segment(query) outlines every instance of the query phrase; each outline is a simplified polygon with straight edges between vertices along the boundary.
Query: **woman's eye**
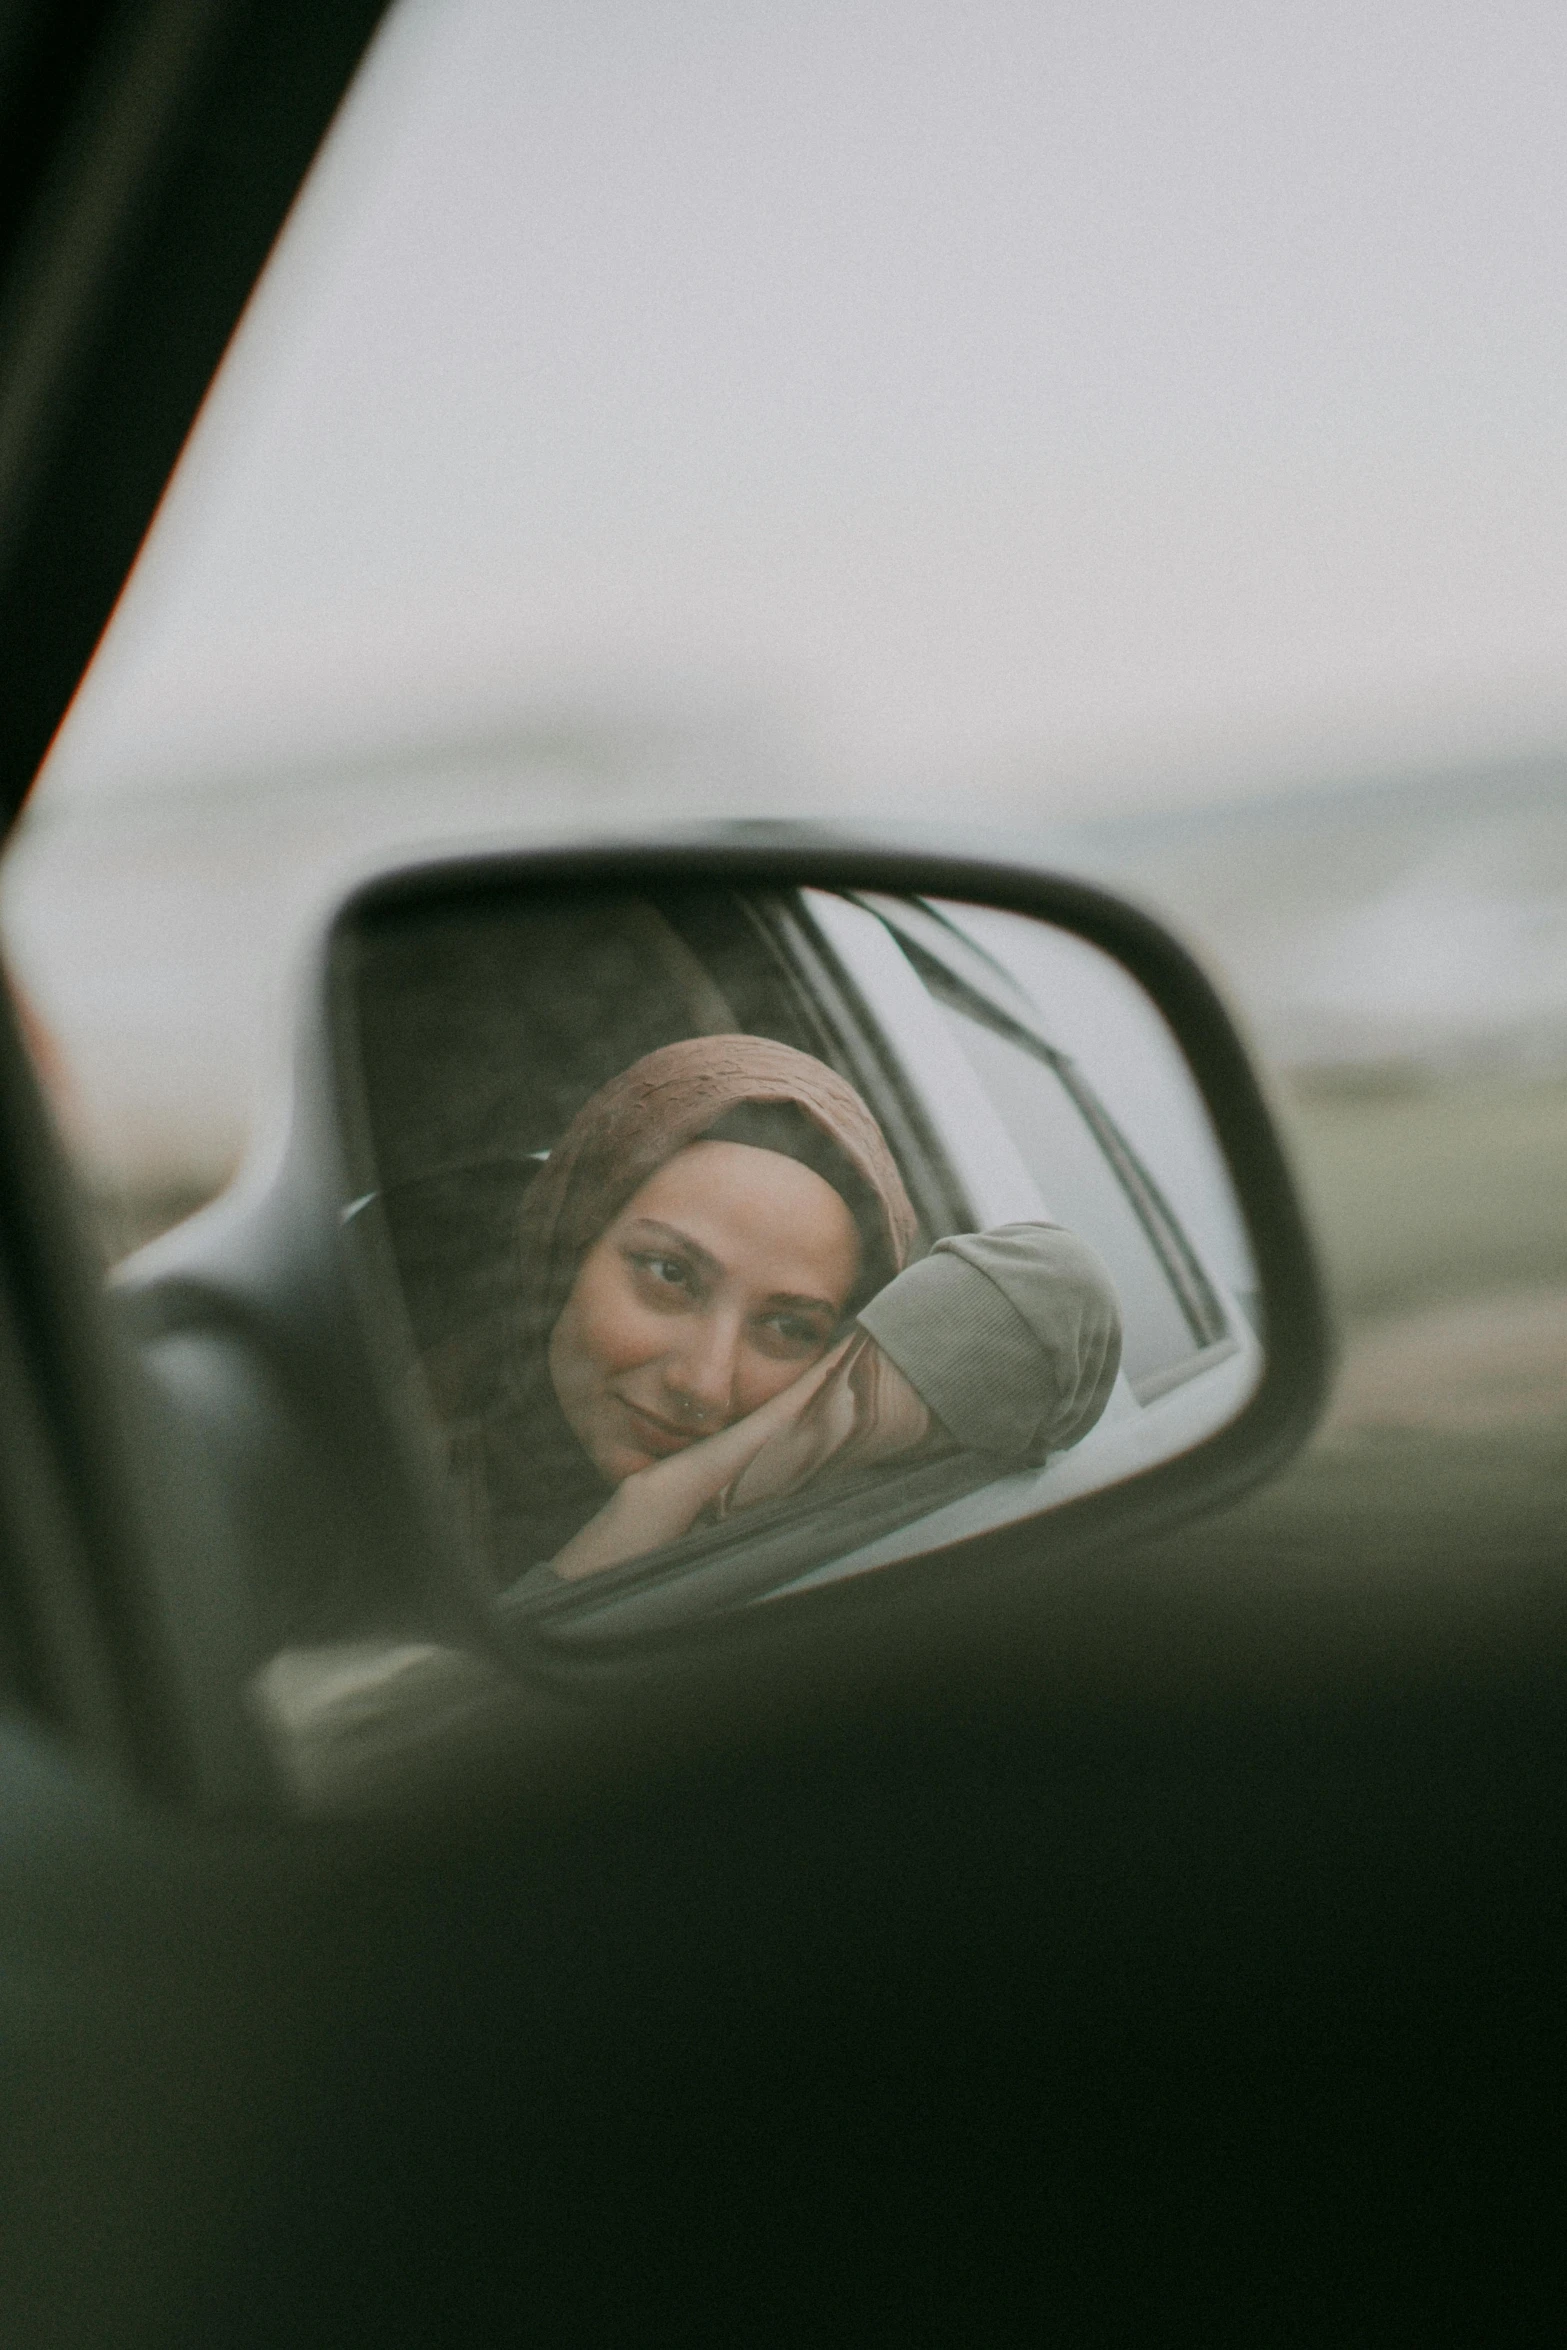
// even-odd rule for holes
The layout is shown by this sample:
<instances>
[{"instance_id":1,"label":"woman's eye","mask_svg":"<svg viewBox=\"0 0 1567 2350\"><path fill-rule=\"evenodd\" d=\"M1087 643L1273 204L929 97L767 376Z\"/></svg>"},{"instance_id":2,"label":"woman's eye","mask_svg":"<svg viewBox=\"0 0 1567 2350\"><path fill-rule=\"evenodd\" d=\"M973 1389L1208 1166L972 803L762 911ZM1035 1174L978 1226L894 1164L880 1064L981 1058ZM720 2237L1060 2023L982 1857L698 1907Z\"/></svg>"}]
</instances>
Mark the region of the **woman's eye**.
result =
<instances>
[{"instance_id":1,"label":"woman's eye","mask_svg":"<svg viewBox=\"0 0 1567 2350\"><path fill-rule=\"evenodd\" d=\"M633 1263L655 1286L673 1289L682 1289L690 1286L689 1268L681 1258L655 1253L640 1253L632 1259Z\"/></svg>"}]
</instances>

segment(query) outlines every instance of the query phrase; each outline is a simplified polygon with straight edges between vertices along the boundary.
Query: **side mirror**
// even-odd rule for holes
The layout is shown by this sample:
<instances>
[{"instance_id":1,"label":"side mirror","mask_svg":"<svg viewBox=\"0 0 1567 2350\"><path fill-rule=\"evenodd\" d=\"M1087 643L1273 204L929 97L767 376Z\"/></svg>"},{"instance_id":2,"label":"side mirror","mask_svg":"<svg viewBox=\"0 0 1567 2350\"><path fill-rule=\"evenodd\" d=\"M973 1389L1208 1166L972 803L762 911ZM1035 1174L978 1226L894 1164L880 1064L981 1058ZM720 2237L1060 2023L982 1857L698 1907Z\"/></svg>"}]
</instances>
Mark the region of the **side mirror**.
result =
<instances>
[{"instance_id":1,"label":"side mirror","mask_svg":"<svg viewBox=\"0 0 1567 2350\"><path fill-rule=\"evenodd\" d=\"M275 1168L141 1258L130 1279L151 1347L201 1331L266 1363L311 1463L272 1469L277 1507L294 1512L292 1588L268 1602L279 1646L400 1624L550 1673L776 1602L918 1575L1045 1574L1079 1551L1214 1505L1276 1468L1311 1427L1330 1360L1323 1304L1294 1191L1246 1053L1212 988L1180 946L1146 916L1092 888L1016 868L750 831L690 844L463 857L392 873L355 892L330 923L307 1008L288 1146Z\"/></svg>"}]
</instances>

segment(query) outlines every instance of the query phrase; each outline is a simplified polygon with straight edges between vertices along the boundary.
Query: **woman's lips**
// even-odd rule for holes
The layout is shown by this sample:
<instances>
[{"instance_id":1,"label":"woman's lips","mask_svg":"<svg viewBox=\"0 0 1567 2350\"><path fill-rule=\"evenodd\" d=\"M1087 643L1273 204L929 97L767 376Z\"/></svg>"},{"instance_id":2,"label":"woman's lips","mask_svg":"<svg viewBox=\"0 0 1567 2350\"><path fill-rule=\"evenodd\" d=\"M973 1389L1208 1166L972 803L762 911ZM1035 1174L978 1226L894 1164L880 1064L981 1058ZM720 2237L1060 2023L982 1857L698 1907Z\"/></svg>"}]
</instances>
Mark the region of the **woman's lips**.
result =
<instances>
[{"instance_id":1,"label":"woman's lips","mask_svg":"<svg viewBox=\"0 0 1567 2350\"><path fill-rule=\"evenodd\" d=\"M666 1457L686 1448L694 1441L695 1432L664 1420L620 1397L621 1406L631 1423L634 1436L639 1445L660 1457Z\"/></svg>"}]
</instances>

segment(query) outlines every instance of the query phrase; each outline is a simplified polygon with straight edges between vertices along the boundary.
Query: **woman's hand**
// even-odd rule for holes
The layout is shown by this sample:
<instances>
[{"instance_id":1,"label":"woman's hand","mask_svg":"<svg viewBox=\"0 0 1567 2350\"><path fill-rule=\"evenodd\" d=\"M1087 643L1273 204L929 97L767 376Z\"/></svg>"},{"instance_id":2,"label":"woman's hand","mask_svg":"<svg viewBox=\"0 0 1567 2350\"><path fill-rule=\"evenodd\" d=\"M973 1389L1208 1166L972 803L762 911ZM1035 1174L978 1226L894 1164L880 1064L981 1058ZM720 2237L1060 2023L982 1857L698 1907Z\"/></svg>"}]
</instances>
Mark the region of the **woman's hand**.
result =
<instances>
[{"instance_id":1,"label":"woman's hand","mask_svg":"<svg viewBox=\"0 0 1567 2350\"><path fill-rule=\"evenodd\" d=\"M852 1336L827 1353L786 1388L756 1410L713 1435L626 1477L606 1504L554 1557L551 1569L565 1580L581 1579L647 1554L687 1532L703 1511L739 1482L763 1448L786 1438L857 1342Z\"/></svg>"},{"instance_id":2,"label":"woman's hand","mask_svg":"<svg viewBox=\"0 0 1567 2350\"><path fill-rule=\"evenodd\" d=\"M798 1491L832 1459L857 1470L905 1454L926 1440L932 1429L931 1414L911 1384L869 1336L862 1331L841 1348L831 1377L821 1383L803 1409L767 1440L721 1498L725 1514Z\"/></svg>"}]
</instances>

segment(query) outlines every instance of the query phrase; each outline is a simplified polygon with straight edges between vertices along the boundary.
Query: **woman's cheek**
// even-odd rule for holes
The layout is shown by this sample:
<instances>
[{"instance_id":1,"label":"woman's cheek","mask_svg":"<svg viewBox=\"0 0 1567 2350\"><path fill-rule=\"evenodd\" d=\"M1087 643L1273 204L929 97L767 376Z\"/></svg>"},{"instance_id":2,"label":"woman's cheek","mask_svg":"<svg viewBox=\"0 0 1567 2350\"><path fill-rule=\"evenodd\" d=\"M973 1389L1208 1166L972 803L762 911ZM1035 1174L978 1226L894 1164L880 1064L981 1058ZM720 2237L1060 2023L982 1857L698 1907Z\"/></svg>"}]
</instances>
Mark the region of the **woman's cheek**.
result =
<instances>
[{"instance_id":1,"label":"woman's cheek","mask_svg":"<svg viewBox=\"0 0 1567 2350\"><path fill-rule=\"evenodd\" d=\"M653 1310L638 1293L633 1276L617 1261L601 1268L589 1292L585 1335L597 1362L607 1376L635 1368L658 1355L668 1345L668 1317Z\"/></svg>"},{"instance_id":2,"label":"woman's cheek","mask_svg":"<svg viewBox=\"0 0 1567 2350\"><path fill-rule=\"evenodd\" d=\"M638 1341L635 1299L628 1294L617 1264L590 1256L582 1265L550 1342L549 1361L557 1396L570 1415L589 1407L604 1383L637 1359Z\"/></svg>"}]
</instances>

